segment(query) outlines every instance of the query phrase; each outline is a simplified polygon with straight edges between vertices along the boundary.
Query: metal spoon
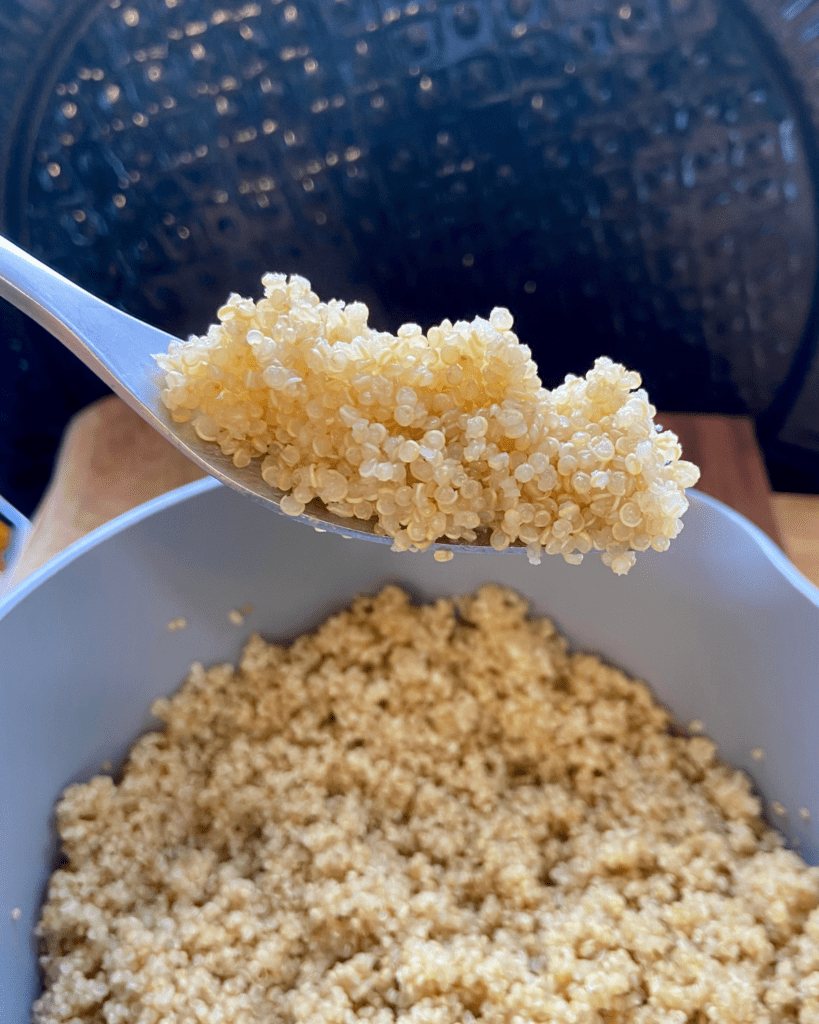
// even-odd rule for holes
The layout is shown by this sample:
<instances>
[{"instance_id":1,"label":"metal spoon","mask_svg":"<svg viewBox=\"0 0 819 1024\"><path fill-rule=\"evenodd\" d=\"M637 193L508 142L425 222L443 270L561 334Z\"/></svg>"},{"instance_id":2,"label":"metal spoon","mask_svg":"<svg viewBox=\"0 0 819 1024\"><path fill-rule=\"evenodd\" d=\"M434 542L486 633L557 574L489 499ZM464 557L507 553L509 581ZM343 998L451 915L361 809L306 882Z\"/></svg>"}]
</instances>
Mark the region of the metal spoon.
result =
<instances>
[{"instance_id":1,"label":"metal spoon","mask_svg":"<svg viewBox=\"0 0 819 1024\"><path fill-rule=\"evenodd\" d=\"M282 514L279 504L284 493L264 483L256 461L241 470L212 443L202 441L188 423L175 424L160 400L162 374L151 355L167 351L170 342L178 339L115 308L72 283L0 235L0 295L53 334L145 420L202 469L225 484ZM390 538L374 534L374 521L349 520L330 513L321 502L314 499L296 519L324 531L338 533L346 537L390 543ZM448 551L488 546L486 538L471 544L446 544Z\"/></svg>"}]
</instances>

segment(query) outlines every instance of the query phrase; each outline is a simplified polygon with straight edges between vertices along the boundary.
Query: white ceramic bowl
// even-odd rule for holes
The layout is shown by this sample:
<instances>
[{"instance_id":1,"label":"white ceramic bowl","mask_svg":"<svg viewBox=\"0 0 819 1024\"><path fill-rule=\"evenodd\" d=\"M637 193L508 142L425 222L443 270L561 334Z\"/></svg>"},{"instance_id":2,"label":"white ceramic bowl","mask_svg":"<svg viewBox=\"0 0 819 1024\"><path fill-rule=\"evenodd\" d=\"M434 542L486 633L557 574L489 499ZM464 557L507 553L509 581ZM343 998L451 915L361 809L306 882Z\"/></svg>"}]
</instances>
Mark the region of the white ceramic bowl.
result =
<instances>
[{"instance_id":1,"label":"white ceramic bowl","mask_svg":"<svg viewBox=\"0 0 819 1024\"><path fill-rule=\"evenodd\" d=\"M429 555L394 555L386 545L354 542L312 531L204 479L140 507L72 546L0 602L0 937L0 1016L4 1024L24 1024L39 986L33 928L56 852L51 810L66 784L91 777L108 760L118 763L141 730L152 727L148 709L154 698L177 688L191 662L235 660L250 630L280 641L309 630L360 592L372 592L395 581L420 599L473 590L489 580L513 587L531 600L534 612L551 616L577 647L592 650L647 681L681 724L700 718L726 760L749 771L768 805L780 801L788 815L769 815L811 862L819 862L819 593L768 538L734 511L694 493L683 533L666 554L644 553L628 576L616 577L591 555L579 568L554 558L530 567L523 552L477 551L441 565ZM246 604L254 609L240 628L230 622L227 613ZM168 631L169 620L187 618L187 629ZM751 756L757 747L765 752L761 763Z\"/></svg>"}]
</instances>

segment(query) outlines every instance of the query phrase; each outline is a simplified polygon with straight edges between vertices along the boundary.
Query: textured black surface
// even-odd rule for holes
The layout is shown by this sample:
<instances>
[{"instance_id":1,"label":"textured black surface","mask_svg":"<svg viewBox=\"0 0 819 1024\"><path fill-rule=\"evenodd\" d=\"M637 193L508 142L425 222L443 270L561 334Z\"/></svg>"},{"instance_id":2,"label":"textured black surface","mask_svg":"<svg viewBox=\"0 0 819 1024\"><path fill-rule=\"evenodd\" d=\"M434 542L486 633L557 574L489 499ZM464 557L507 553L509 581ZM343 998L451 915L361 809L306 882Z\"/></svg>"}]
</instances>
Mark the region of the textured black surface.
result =
<instances>
[{"instance_id":1,"label":"textured black surface","mask_svg":"<svg viewBox=\"0 0 819 1024\"><path fill-rule=\"evenodd\" d=\"M108 392L100 380L43 330L5 303L0 302L0 454L0 493L27 516L33 511L49 479L55 454L66 423L75 412Z\"/></svg>"},{"instance_id":2,"label":"textured black surface","mask_svg":"<svg viewBox=\"0 0 819 1024\"><path fill-rule=\"evenodd\" d=\"M229 290L258 294L260 272L275 269L307 274L322 295L369 301L378 325L484 314L496 303L510 306L550 385L605 352L640 369L657 405L672 409L752 413L773 439L786 426L806 453L813 443L812 398L799 395L813 358L817 234L814 69L811 3L745 6L708 0L627 3L608 0L429 0L397 6L366 0L267 0L228 7L206 0L151 0L91 5L16 0L3 6L11 42L0 61L0 82L16 100L4 114L0 208L5 230L57 269L138 316L182 334L203 329ZM20 328L34 385L14 386L44 398L73 374L43 371L59 360L54 344ZM94 390L86 379L62 404L64 410ZM19 359L5 352L9 374L22 375ZM792 409L808 405L794 429Z\"/></svg>"}]
</instances>

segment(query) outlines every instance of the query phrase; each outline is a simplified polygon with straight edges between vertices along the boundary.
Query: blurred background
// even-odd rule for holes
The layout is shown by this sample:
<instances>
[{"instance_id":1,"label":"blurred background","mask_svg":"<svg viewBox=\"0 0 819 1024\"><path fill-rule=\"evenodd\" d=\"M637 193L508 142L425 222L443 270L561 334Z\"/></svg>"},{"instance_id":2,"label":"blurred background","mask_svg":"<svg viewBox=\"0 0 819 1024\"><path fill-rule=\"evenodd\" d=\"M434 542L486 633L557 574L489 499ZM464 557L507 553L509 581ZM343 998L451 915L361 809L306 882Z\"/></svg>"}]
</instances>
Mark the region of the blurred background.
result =
<instances>
[{"instance_id":1,"label":"blurred background","mask_svg":"<svg viewBox=\"0 0 819 1024\"><path fill-rule=\"evenodd\" d=\"M126 311L181 336L204 331L229 291L258 296L262 272L276 270L307 275L322 298L363 299L379 328L488 314L493 305L507 305L550 387L605 353L640 371L654 403L663 410L751 415L774 489L819 493L819 145L819 1L806 0L415 0L395 6L386 0L104 0L2 0L0 21L0 231L51 266ZM43 493L66 421L106 389L61 346L10 306L0 303L0 493L29 514Z\"/></svg>"}]
</instances>

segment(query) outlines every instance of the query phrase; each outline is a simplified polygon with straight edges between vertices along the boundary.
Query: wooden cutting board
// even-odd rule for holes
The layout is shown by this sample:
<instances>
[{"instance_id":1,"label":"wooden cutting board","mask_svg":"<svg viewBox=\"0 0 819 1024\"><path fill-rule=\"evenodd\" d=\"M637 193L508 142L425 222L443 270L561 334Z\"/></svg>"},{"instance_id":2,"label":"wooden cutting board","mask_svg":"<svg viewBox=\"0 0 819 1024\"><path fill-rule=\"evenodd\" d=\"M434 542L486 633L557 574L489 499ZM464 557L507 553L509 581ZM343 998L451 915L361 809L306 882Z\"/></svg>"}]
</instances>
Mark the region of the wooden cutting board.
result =
<instances>
[{"instance_id":1,"label":"wooden cutting board","mask_svg":"<svg viewBox=\"0 0 819 1024\"><path fill-rule=\"evenodd\" d=\"M158 495L201 476L200 471L116 398L106 398L83 412L66 431L52 481L34 518L34 529L13 577L16 583L69 544L106 521ZM819 584L819 498L796 496L774 496L775 506L751 421L743 418L692 414L661 414L656 418L664 427L675 431L681 439L684 456L700 466L702 473L698 488L741 512L787 550L799 567Z\"/></svg>"},{"instance_id":2,"label":"wooden cutting board","mask_svg":"<svg viewBox=\"0 0 819 1024\"><path fill-rule=\"evenodd\" d=\"M772 507L770 485L756 438L752 421L748 418L698 414L662 413L655 418L664 428L672 430L678 435L683 451L683 457L699 466L702 474L696 488L739 511L783 547L783 537Z\"/></svg>"}]
</instances>

